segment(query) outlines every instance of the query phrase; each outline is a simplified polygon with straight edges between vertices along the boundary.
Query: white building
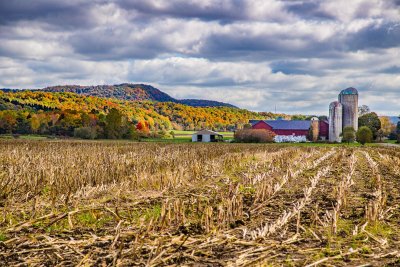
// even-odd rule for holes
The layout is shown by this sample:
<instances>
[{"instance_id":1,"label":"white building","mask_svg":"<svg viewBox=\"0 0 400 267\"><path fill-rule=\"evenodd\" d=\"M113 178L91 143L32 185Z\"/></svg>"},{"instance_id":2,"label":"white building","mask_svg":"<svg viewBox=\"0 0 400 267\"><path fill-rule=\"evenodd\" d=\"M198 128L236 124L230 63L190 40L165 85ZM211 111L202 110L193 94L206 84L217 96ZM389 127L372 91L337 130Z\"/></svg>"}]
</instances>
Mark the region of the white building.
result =
<instances>
[{"instance_id":1,"label":"white building","mask_svg":"<svg viewBox=\"0 0 400 267\"><path fill-rule=\"evenodd\" d=\"M197 132L192 135L192 142L214 142L223 141L223 135L220 134L216 132L208 130L202 130Z\"/></svg>"}]
</instances>

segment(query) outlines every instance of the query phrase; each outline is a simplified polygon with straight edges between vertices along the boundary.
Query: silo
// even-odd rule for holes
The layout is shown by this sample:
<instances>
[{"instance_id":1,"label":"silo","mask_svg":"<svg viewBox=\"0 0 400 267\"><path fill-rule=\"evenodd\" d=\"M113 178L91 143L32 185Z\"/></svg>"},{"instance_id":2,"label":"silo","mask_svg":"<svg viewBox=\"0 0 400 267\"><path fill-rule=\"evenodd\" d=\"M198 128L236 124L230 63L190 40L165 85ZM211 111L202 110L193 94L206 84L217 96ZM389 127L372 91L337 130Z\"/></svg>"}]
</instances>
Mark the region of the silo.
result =
<instances>
[{"instance_id":1,"label":"silo","mask_svg":"<svg viewBox=\"0 0 400 267\"><path fill-rule=\"evenodd\" d=\"M319 119L317 117L313 117L312 119L311 117L311 127L312 131L311 135L312 139L311 141L316 142L319 138Z\"/></svg>"},{"instance_id":2,"label":"silo","mask_svg":"<svg viewBox=\"0 0 400 267\"><path fill-rule=\"evenodd\" d=\"M339 95L339 102L342 104L343 108L343 129L348 126L349 126L353 127L356 132L358 129L358 93L357 89L351 87L341 91Z\"/></svg>"},{"instance_id":3,"label":"silo","mask_svg":"<svg viewBox=\"0 0 400 267\"><path fill-rule=\"evenodd\" d=\"M329 141L332 142L341 142L342 127L343 123L342 121L343 115L343 108L342 104L337 101L335 101L330 104L329 109Z\"/></svg>"}]
</instances>

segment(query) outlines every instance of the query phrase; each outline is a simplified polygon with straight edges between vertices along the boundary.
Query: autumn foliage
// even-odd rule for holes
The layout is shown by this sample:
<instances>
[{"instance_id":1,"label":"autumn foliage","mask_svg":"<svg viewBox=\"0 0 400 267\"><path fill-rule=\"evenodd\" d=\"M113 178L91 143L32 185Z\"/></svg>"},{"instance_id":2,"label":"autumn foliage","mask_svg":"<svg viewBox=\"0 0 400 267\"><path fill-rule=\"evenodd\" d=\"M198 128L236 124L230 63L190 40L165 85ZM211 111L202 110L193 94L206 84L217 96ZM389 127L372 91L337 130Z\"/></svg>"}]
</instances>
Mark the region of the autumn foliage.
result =
<instances>
[{"instance_id":1,"label":"autumn foliage","mask_svg":"<svg viewBox=\"0 0 400 267\"><path fill-rule=\"evenodd\" d=\"M0 133L16 133L25 134L30 133L73 136L75 128L88 127L96 127L100 132L95 135L99 138L115 138L120 131L115 132L106 125L114 125L117 129L120 125L130 127L144 133L175 130L197 130L206 128L221 131L228 131L243 127L251 119L265 119L265 117L256 112L230 107L194 107L171 102L141 101L128 101L89 96L84 96L67 92L59 92L55 93L38 91L25 91L0 92ZM113 110L119 111L122 121L106 122L107 115ZM89 129L77 130L77 134L87 133Z\"/></svg>"},{"instance_id":2,"label":"autumn foliage","mask_svg":"<svg viewBox=\"0 0 400 267\"><path fill-rule=\"evenodd\" d=\"M136 128L137 130L142 132L147 133L150 131L149 128L149 124L145 121L141 121L137 123Z\"/></svg>"}]
</instances>

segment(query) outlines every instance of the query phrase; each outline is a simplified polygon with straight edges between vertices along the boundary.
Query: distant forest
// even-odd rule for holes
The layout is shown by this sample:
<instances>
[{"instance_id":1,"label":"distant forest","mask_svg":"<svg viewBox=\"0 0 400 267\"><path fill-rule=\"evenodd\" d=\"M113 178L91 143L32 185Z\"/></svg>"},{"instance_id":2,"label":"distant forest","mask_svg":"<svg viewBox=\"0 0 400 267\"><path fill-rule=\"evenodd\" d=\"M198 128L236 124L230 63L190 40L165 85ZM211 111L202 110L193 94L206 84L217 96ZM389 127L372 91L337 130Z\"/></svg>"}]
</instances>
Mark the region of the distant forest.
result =
<instances>
[{"instance_id":1,"label":"distant forest","mask_svg":"<svg viewBox=\"0 0 400 267\"><path fill-rule=\"evenodd\" d=\"M231 131L244 126L251 119L273 119L280 115L269 113L259 113L232 107L194 107L172 102L144 101L128 101L111 98L104 98L92 96L85 96L67 92L21 91L0 91L0 134L36 134L66 136L75 136L87 138L134 138L140 135L145 136L151 134L162 135L171 130L197 130L206 128L221 131Z\"/></svg>"}]
</instances>

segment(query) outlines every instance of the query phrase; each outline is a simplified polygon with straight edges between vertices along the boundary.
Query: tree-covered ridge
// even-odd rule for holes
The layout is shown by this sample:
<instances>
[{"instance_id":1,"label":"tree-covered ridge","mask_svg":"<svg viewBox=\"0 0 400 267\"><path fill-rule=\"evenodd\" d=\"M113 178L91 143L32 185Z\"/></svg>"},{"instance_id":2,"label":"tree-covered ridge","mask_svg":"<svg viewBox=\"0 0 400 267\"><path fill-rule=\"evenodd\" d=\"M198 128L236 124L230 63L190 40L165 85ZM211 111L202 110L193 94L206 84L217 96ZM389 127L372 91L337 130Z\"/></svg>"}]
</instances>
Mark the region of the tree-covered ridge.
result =
<instances>
[{"instance_id":1,"label":"tree-covered ridge","mask_svg":"<svg viewBox=\"0 0 400 267\"><path fill-rule=\"evenodd\" d=\"M133 84L123 83L125 84L113 85L107 85L87 86L73 85L53 86L42 89L39 91L52 92L68 92L80 94L87 96L95 96L105 98L114 98L122 100L137 101L148 100L152 101L182 103L183 104L198 107L213 107L222 106L235 107L232 105L216 101L193 99L186 99L180 100L172 97L158 89L152 86L143 84Z\"/></svg>"},{"instance_id":2,"label":"tree-covered ridge","mask_svg":"<svg viewBox=\"0 0 400 267\"><path fill-rule=\"evenodd\" d=\"M107 85L87 86L73 85L57 86L47 87L39 91L52 92L67 92L81 94L87 96L95 96L105 98L114 98L122 100L139 101L144 100L148 100L166 102L173 102L176 100L167 94L151 86L142 84L122 84L118 85Z\"/></svg>"},{"instance_id":3,"label":"tree-covered ridge","mask_svg":"<svg viewBox=\"0 0 400 267\"><path fill-rule=\"evenodd\" d=\"M204 128L219 130L231 130L242 127L250 119L267 119L258 113L236 108L226 107L195 107L169 102L143 101L127 101L89 96L84 96L73 93L54 93L39 91L14 91L4 92L0 91L0 117L8 122L8 126L4 126L2 132L16 132L18 121L24 121L25 130L18 132L25 133L30 131L42 133L64 134L73 132L74 128L90 125L95 126L105 123L104 118L112 109L118 110L131 125L145 125L151 130L157 131L161 130L165 131L175 129L194 130ZM58 131L62 124L63 130Z\"/></svg>"}]
</instances>

